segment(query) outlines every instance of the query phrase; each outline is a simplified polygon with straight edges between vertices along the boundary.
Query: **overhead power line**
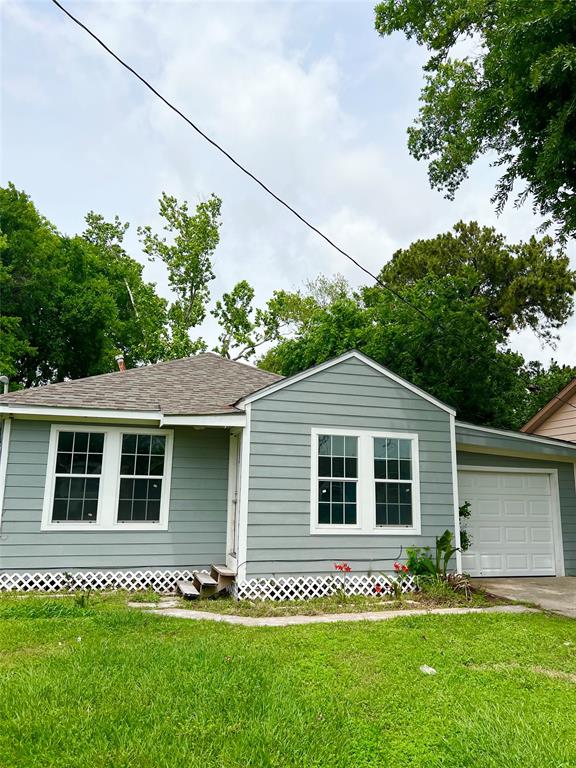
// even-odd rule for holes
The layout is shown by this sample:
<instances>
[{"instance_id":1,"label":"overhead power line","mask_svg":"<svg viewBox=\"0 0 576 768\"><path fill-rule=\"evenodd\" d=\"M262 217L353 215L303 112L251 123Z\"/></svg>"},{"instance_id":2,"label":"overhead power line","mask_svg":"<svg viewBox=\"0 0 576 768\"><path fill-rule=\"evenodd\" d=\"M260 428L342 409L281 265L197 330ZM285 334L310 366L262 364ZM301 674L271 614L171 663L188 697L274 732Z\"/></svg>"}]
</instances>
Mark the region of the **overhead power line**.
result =
<instances>
[{"instance_id":1,"label":"overhead power line","mask_svg":"<svg viewBox=\"0 0 576 768\"><path fill-rule=\"evenodd\" d=\"M338 245L287 202L273 191L270 187L241 163L223 147L206 133L177 107L164 96L144 77L117 54L97 35L85 24L76 17L57 0L51 0L57 7L76 24L92 37L98 44L122 66L133 75L160 100L186 122L189 126L264 190L268 194L296 217L306 226L383 288L431 322L434 321L422 309L411 302L394 289L388 285L351 255Z\"/></svg>"},{"instance_id":2,"label":"overhead power line","mask_svg":"<svg viewBox=\"0 0 576 768\"><path fill-rule=\"evenodd\" d=\"M164 96L144 77L117 54L95 33L85 24L75 16L57 0L52 0L53 4L59 8L65 15L91 37L111 56L123 67L135 77L170 109L186 122L190 127L265 191L270 196L302 222L307 227L363 272L375 281L375 283L430 322L437 322L423 310L386 283L335 242L275 192L257 176L241 163L229 152L205 132L176 106ZM560 401L576 408L576 405L555 396ZM456 333L459 338L464 341L463 337Z\"/></svg>"}]
</instances>

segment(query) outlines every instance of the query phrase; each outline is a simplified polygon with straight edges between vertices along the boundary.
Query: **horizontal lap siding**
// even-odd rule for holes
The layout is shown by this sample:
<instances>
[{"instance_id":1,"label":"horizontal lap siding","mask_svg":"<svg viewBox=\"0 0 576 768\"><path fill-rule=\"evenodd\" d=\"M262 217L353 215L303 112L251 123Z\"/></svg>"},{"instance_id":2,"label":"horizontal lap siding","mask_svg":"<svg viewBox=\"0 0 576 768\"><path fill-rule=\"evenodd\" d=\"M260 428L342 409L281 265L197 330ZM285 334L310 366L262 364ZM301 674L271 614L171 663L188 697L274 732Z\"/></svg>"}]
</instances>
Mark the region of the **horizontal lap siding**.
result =
<instances>
[{"instance_id":1,"label":"horizontal lap siding","mask_svg":"<svg viewBox=\"0 0 576 768\"><path fill-rule=\"evenodd\" d=\"M484 466L488 467L557 469L560 501L564 556L566 575L576 576L576 493L574 469L574 464L565 461L543 460L462 451L458 451L457 458L459 466Z\"/></svg>"},{"instance_id":2,"label":"horizontal lap siding","mask_svg":"<svg viewBox=\"0 0 576 768\"><path fill-rule=\"evenodd\" d=\"M407 546L433 544L435 536L447 528L454 529L449 417L447 413L379 373L359 360L348 360L252 403L251 429L250 481L248 511L247 577L334 573L334 562L349 561L354 571L391 570L393 561L401 556ZM363 429L419 433L422 536L344 535L310 535L310 456L312 427Z\"/></svg>"},{"instance_id":3,"label":"horizontal lap siding","mask_svg":"<svg viewBox=\"0 0 576 768\"><path fill-rule=\"evenodd\" d=\"M50 430L50 423L14 420L12 427L9 450L4 508L0 538L0 568L4 570L85 569L201 568L225 560L228 458L228 430L180 428L174 430L174 444L168 531L130 531L129 527L116 531L101 531L95 528L87 531L40 531Z\"/></svg>"}]
</instances>

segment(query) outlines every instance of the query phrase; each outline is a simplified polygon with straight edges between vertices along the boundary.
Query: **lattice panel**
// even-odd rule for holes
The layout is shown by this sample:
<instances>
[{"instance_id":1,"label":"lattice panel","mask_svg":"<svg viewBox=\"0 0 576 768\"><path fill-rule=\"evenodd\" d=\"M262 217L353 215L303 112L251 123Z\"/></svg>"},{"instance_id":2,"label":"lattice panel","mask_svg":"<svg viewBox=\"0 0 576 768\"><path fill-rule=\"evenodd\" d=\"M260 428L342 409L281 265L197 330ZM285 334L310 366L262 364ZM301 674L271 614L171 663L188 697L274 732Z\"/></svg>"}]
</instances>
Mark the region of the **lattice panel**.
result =
<instances>
[{"instance_id":1,"label":"lattice panel","mask_svg":"<svg viewBox=\"0 0 576 768\"><path fill-rule=\"evenodd\" d=\"M124 589L130 591L137 591L145 589L150 589L160 593L174 592L177 579L191 580L194 576L190 570L136 570L134 571L78 571L73 573L65 572L0 572L0 591L57 591L67 589L84 589L89 588L106 590L117 589Z\"/></svg>"},{"instance_id":2,"label":"lattice panel","mask_svg":"<svg viewBox=\"0 0 576 768\"><path fill-rule=\"evenodd\" d=\"M251 579L239 584L234 584L233 593L237 599L260 600L290 600L315 598L329 596L341 591L347 595L391 595L394 591L389 581L381 576L359 575L343 577L339 576L317 577L292 577ZM409 593L417 591L417 586L412 576L408 575L401 581L402 593Z\"/></svg>"}]
</instances>

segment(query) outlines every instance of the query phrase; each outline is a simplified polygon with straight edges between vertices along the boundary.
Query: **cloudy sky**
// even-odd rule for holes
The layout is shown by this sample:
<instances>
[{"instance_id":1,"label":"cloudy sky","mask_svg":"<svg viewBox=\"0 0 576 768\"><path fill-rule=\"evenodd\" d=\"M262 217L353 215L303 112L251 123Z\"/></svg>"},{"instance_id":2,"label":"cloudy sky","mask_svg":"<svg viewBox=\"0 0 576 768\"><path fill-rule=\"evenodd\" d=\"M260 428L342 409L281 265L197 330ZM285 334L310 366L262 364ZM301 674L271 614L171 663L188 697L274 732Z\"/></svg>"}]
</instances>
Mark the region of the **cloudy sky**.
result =
<instances>
[{"instance_id":1,"label":"cloudy sky","mask_svg":"<svg viewBox=\"0 0 576 768\"><path fill-rule=\"evenodd\" d=\"M496 175L486 162L479 163L453 203L429 188L425 165L412 160L406 149L406 130L417 110L424 52L401 36L382 39L374 32L372 2L231 2L182 0L174 2L79 2L67 0L63 3L220 143L372 271L377 271L399 246L448 230L459 218L494 225L513 240L528 239L540 223L527 206L517 212L511 205L499 219L489 203ZM132 222L128 245L131 255L143 261L135 234L137 224L157 224L157 199L163 190L193 204L213 192L224 198L222 236L216 259L215 297L244 277L254 284L261 305L276 288L294 289L317 274L343 273L353 285L365 284L364 276L288 214L157 100L49 1L0 0L2 73L0 169L3 184L9 179L30 195L41 211L65 233L82 232L84 215L89 209ZM576 322L569 323L556 350L543 349L529 333L515 337L515 345L526 357L576 364L573 353ZM146 265L146 276L167 296L166 280L160 266ZM214 328L208 324L206 335L214 341Z\"/></svg>"}]
</instances>

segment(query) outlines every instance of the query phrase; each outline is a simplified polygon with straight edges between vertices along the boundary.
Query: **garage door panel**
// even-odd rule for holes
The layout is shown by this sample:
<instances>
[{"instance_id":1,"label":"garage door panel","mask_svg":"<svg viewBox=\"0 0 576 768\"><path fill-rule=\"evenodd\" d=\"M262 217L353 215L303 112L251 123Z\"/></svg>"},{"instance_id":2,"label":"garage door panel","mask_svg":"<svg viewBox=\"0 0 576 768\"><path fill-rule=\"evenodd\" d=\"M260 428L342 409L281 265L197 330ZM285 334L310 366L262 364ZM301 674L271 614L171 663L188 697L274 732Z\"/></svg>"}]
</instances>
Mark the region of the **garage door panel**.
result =
<instances>
[{"instance_id":1,"label":"garage door panel","mask_svg":"<svg viewBox=\"0 0 576 768\"><path fill-rule=\"evenodd\" d=\"M528 531L523 526L522 528L518 527L507 527L503 530L505 531L504 539L506 543L514 544L515 543L526 543L528 540Z\"/></svg>"},{"instance_id":2,"label":"garage door panel","mask_svg":"<svg viewBox=\"0 0 576 768\"><path fill-rule=\"evenodd\" d=\"M530 500L527 505L528 513L531 518L539 517L547 520L551 520L551 510L550 499L544 500Z\"/></svg>"},{"instance_id":3,"label":"garage door panel","mask_svg":"<svg viewBox=\"0 0 576 768\"><path fill-rule=\"evenodd\" d=\"M533 557L533 563L535 568L554 568L554 560L553 555L549 554L534 554Z\"/></svg>"},{"instance_id":4,"label":"garage door panel","mask_svg":"<svg viewBox=\"0 0 576 768\"><path fill-rule=\"evenodd\" d=\"M507 500L502 502L504 515L508 517L521 518L525 519L527 517L527 513L526 504L524 500Z\"/></svg>"},{"instance_id":5,"label":"garage door panel","mask_svg":"<svg viewBox=\"0 0 576 768\"><path fill-rule=\"evenodd\" d=\"M475 539L478 543L485 544L498 544L502 543L502 530L500 527L488 526L480 526L475 528Z\"/></svg>"},{"instance_id":6,"label":"garage door panel","mask_svg":"<svg viewBox=\"0 0 576 768\"><path fill-rule=\"evenodd\" d=\"M462 568L474 576L555 575L555 563L551 485L549 475L536 473L463 470L459 472L460 504L469 501L471 505L471 515L465 524L473 542L470 550L462 555Z\"/></svg>"},{"instance_id":7,"label":"garage door panel","mask_svg":"<svg viewBox=\"0 0 576 768\"><path fill-rule=\"evenodd\" d=\"M534 527L530 529L530 538L532 542L537 543L552 543L553 540L551 528L534 528Z\"/></svg>"},{"instance_id":8,"label":"garage door panel","mask_svg":"<svg viewBox=\"0 0 576 768\"><path fill-rule=\"evenodd\" d=\"M523 553L518 553L512 554L508 553L505 558L505 566L506 570L513 570L519 572L529 572L529 559L527 554Z\"/></svg>"},{"instance_id":9,"label":"garage door panel","mask_svg":"<svg viewBox=\"0 0 576 768\"><path fill-rule=\"evenodd\" d=\"M476 507L481 518L484 519L489 517L500 518L502 514L502 503L499 499L485 498L480 496L475 498Z\"/></svg>"}]
</instances>

